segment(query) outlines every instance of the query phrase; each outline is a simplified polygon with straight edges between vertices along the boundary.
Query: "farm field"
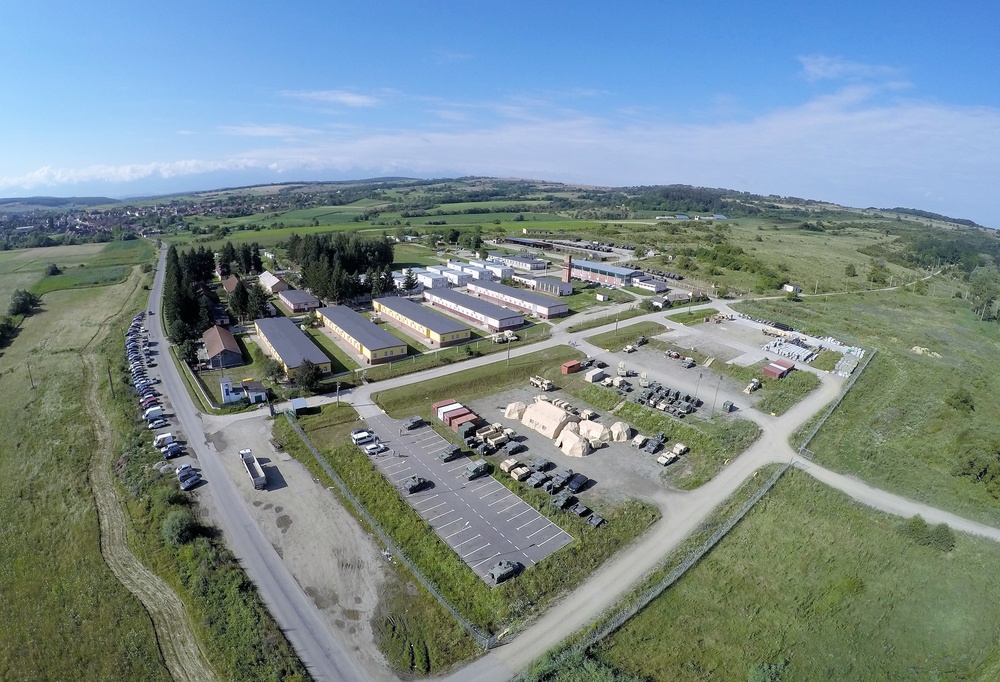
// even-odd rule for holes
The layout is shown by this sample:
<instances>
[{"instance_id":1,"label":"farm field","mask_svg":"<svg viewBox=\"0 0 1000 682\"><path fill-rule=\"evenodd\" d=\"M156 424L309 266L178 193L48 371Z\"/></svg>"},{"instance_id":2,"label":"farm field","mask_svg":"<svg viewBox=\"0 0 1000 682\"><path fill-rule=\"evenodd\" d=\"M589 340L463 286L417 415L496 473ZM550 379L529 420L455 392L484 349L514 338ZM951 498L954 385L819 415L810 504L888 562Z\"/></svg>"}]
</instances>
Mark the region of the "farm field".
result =
<instances>
[{"instance_id":1,"label":"farm field","mask_svg":"<svg viewBox=\"0 0 1000 682\"><path fill-rule=\"evenodd\" d=\"M1000 579L991 568L1000 558L1000 545L984 539L958 534L952 552L919 544L899 531L903 520L869 510L792 468L733 531L676 584L592 652L596 659L623 672L651 680L717 680L922 679L995 679L1000 658L999 614L992 605L1000 592Z\"/></svg>"},{"instance_id":2,"label":"farm field","mask_svg":"<svg viewBox=\"0 0 1000 682\"><path fill-rule=\"evenodd\" d=\"M135 273L127 285L46 294L44 311L26 319L15 342L5 350L1 385L8 394L19 396L16 405L0 412L0 464L5 474L0 480L0 497L5 501L0 512L0 547L6 568L0 572L0 620L6 624L0 642L0 678L7 680L36 680L41 679L170 680L148 615L138 600L125 590L107 567L100 552L98 521L86 473L96 439L86 414L83 365L79 356L107 331L102 328L108 318L124 310L141 280ZM92 257L90 248L71 257Z\"/></svg>"},{"instance_id":3,"label":"farm field","mask_svg":"<svg viewBox=\"0 0 1000 682\"><path fill-rule=\"evenodd\" d=\"M969 464L995 457L995 444L1000 437L995 415L1000 412L1000 362L994 349L1000 340L1000 324L979 321L967 302L952 297L954 284L933 279L926 295L897 291L803 299L802 304L781 300L740 304L739 309L751 315L787 322L806 332L832 335L848 343L876 349L878 353L848 395L810 444L817 462L840 471L855 474L876 486L994 525L1000 525L1000 506L989 478L977 474L985 469L969 469Z\"/></svg>"}]
</instances>

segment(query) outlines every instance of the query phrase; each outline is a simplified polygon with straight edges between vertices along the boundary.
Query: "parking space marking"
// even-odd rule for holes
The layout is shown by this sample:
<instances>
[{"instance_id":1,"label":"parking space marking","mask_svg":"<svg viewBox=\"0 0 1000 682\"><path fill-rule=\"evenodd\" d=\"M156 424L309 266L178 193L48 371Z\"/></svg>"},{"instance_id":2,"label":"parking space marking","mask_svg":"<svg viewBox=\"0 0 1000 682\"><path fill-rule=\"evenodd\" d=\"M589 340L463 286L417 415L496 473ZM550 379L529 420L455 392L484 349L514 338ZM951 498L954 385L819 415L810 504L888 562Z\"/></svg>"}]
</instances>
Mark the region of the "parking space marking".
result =
<instances>
[{"instance_id":1,"label":"parking space marking","mask_svg":"<svg viewBox=\"0 0 1000 682\"><path fill-rule=\"evenodd\" d=\"M407 464L407 462L400 461L386 466L385 469L390 469L397 466L401 466L405 464Z\"/></svg>"},{"instance_id":2,"label":"parking space marking","mask_svg":"<svg viewBox=\"0 0 1000 682\"><path fill-rule=\"evenodd\" d=\"M483 488L490 485L495 482L493 479L490 479L486 481L485 480L483 484L476 488L472 488L472 492L477 492Z\"/></svg>"},{"instance_id":3,"label":"parking space marking","mask_svg":"<svg viewBox=\"0 0 1000 682\"><path fill-rule=\"evenodd\" d=\"M496 553L489 557L471 566L472 569L474 570L482 564L487 562L495 558L500 555L500 552L496 552Z\"/></svg>"},{"instance_id":4,"label":"parking space marking","mask_svg":"<svg viewBox=\"0 0 1000 682\"><path fill-rule=\"evenodd\" d=\"M434 499L434 498L439 496L439 493L435 493L432 495L424 498L420 501L423 502L428 501Z\"/></svg>"},{"instance_id":5,"label":"parking space marking","mask_svg":"<svg viewBox=\"0 0 1000 682\"><path fill-rule=\"evenodd\" d=\"M410 467L406 467L406 468L402 470L401 469L401 475L394 478L391 480L398 480L401 478L406 477L405 472L410 470ZM400 473L400 472L394 472L395 476L395 473Z\"/></svg>"},{"instance_id":6,"label":"parking space marking","mask_svg":"<svg viewBox=\"0 0 1000 682\"><path fill-rule=\"evenodd\" d=\"M513 492L509 492L509 494L504 497L501 498L490 503L489 504L488 506L492 507L493 505L498 504L506 500L515 495Z\"/></svg>"},{"instance_id":7,"label":"parking space marking","mask_svg":"<svg viewBox=\"0 0 1000 682\"><path fill-rule=\"evenodd\" d=\"M490 496L503 491L509 490L503 486L499 484L497 488L481 496L480 499L484 499Z\"/></svg>"},{"instance_id":8,"label":"parking space marking","mask_svg":"<svg viewBox=\"0 0 1000 682\"><path fill-rule=\"evenodd\" d=\"M425 513L432 511L438 508L447 504L447 502L443 501L438 504L421 510Z\"/></svg>"},{"instance_id":9,"label":"parking space marking","mask_svg":"<svg viewBox=\"0 0 1000 682\"><path fill-rule=\"evenodd\" d=\"M453 468L448 469L449 472L453 472L458 470L465 469L467 466L466 462L461 464Z\"/></svg>"},{"instance_id":10,"label":"parking space marking","mask_svg":"<svg viewBox=\"0 0 1000 682\"><path fill-rule=\"evenodd\" d=\"M463 559L490 546L490 543L486 543L486 544L462 556Z\"/></svg>"},{"instance_id":11,"label":"parking space marking","mask_svg":"<svg viewBox=\"0 0 1000 682\"><path fill-rule=\"evenodd\" d=\"M518 504L522 502L522 501L519 497L518 500L514 502L514 503L507 507L498 511L498 515L503 513L518 505Z\"/></svg>"},{"instance_id":12,"label":"parking space marking","mask_svg":"<svg viewBox=\"0 0 1000 682\"><path fill-rule=\"evenodd\" d=\"M543 516L537 515L530 520L526 523L522 525L517 527L516 530L520 531L522 529L534 523L538 520L544 518Z\"/></svg>"},{"instance_id":13,"label":"parking space marking","mask_svg":"<svg viewBox=\"0 0 1000 682\"><path fill-rule=\"evenodd\" d=\"M538 544L537 546L540 547L542 546L553 539L560 536L561 535L565 534L565 532L560 530L560 532L554 535L548 539Z\"/></svg>"},{"instance_id":14,"label":"parking space marking","mask_svg":"<svg viewBox=\"0 0 1000 682\"><path fill-rule=\"evenodd\" d=\"M427 520L428 523L432 523L436 520L454 512L454 509L451 509Z\"/></svg>"},{"instance_id":15,"label":"parking space marking","mask_svg":"<svg viewBox=\"0 0 1000 682\"><path fill-rule=\"evenodd\" d=\"M528 508L511 518L507 520L508 523L512 522L515 519L533 510L530 506Z\"/></svg>"},{"instance_id":16,"label":"parking space marking","mask_svg":"<svg viewBox=\"0 0 1000 682\"><path fill-rule=\"evenodd\" d=\"M550 524L547 524L538 530L532 533L527 536L528 539L532 538L535 535L542 532L548 528Z\"/></svg>"},{"instance_id":17,"label":"parking space marking","mask_svg":"<svg viewBox=\"0 0 1000 682\"><path fill-rule=\"evenodd\" d=\"M453 547L457 550L458 547L460 547L465 544L481 537L481 534L477 534L471 538L467 539L456 545Z\"/></svg>"}]
</instances>

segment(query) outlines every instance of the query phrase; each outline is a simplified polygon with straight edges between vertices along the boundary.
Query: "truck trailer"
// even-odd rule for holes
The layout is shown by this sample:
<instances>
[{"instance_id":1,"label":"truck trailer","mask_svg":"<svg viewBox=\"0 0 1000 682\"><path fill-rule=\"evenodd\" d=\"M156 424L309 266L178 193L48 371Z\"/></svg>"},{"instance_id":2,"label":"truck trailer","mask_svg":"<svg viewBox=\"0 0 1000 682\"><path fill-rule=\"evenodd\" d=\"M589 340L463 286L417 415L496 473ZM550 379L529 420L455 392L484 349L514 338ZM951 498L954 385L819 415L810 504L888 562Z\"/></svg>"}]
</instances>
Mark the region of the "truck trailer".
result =
<instances>
[{"instance_id":1,"label":"truck trailer","mask_svg":"<svg viewBox=\"0 0 1000 682\"><path fill-rule=\"evenodd\" d=\"M266 477L262 468L258 460L253 454L251 449L241 449L239 453L245 468L253 484L254 488L260 490L266 488Z\"/></svg>"}]
</instances>

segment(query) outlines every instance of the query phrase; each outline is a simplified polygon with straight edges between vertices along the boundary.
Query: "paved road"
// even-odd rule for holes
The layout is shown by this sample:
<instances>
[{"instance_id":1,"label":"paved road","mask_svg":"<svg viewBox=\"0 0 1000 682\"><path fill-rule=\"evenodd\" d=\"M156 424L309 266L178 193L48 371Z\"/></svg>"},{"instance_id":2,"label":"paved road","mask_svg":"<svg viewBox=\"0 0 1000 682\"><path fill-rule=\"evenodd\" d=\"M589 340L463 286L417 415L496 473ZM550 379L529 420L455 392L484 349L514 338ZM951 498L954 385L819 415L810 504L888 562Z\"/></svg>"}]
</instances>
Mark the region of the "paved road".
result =
<instances>
[{"instance_id":1,"label":"paved road","mask_svg":"<svg viewBox=\"0 0 1000 682\"><path fill-rule=\"evenodd\" d=\"M372 677L358 667L337 632L328 626L313 602L303 591L248 512L242 499L213 446L204 436L205 428L200 414L191 402L177 368L167 355L169 351L159 312L162 292L166 251L166 246L161 253L148 308L156 313L145 321L152 341L156 341L161 354L158 365L162 379L161 392L170 397L175 413L173 419L188 438L188 449L196 456L207 485L200 486L198 494L210 494L213 499L228 546L236 554L250 578L255 582L264 601L314 678L318 680L366 680Z\"/></svg>"}]
</instances>

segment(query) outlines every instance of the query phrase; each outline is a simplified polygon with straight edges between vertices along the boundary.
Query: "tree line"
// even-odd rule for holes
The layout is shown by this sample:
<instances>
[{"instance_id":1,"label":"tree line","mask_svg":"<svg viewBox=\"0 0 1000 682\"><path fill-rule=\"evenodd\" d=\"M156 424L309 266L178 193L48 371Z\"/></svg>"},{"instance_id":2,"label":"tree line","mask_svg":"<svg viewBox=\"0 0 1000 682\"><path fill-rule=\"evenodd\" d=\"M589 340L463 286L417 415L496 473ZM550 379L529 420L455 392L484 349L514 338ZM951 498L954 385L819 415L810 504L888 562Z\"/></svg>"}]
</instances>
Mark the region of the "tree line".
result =
<instances>
[{"instance_id":1,"label":"tree line","mask_svg":"<svg viewBox=\"0 0 1000 682\"><path fill-rule=\"evenodd\" d=\"M385 237L366 237L354 232L300 236L296 234L291 235L284 245L289 259L300 266L302 285L311 290L318 297L338 303L348 302L360 296L369 295L376 297L394 292L396 288L391 272L393 257L392 243Z\"/></svg>"}]
</instances>

